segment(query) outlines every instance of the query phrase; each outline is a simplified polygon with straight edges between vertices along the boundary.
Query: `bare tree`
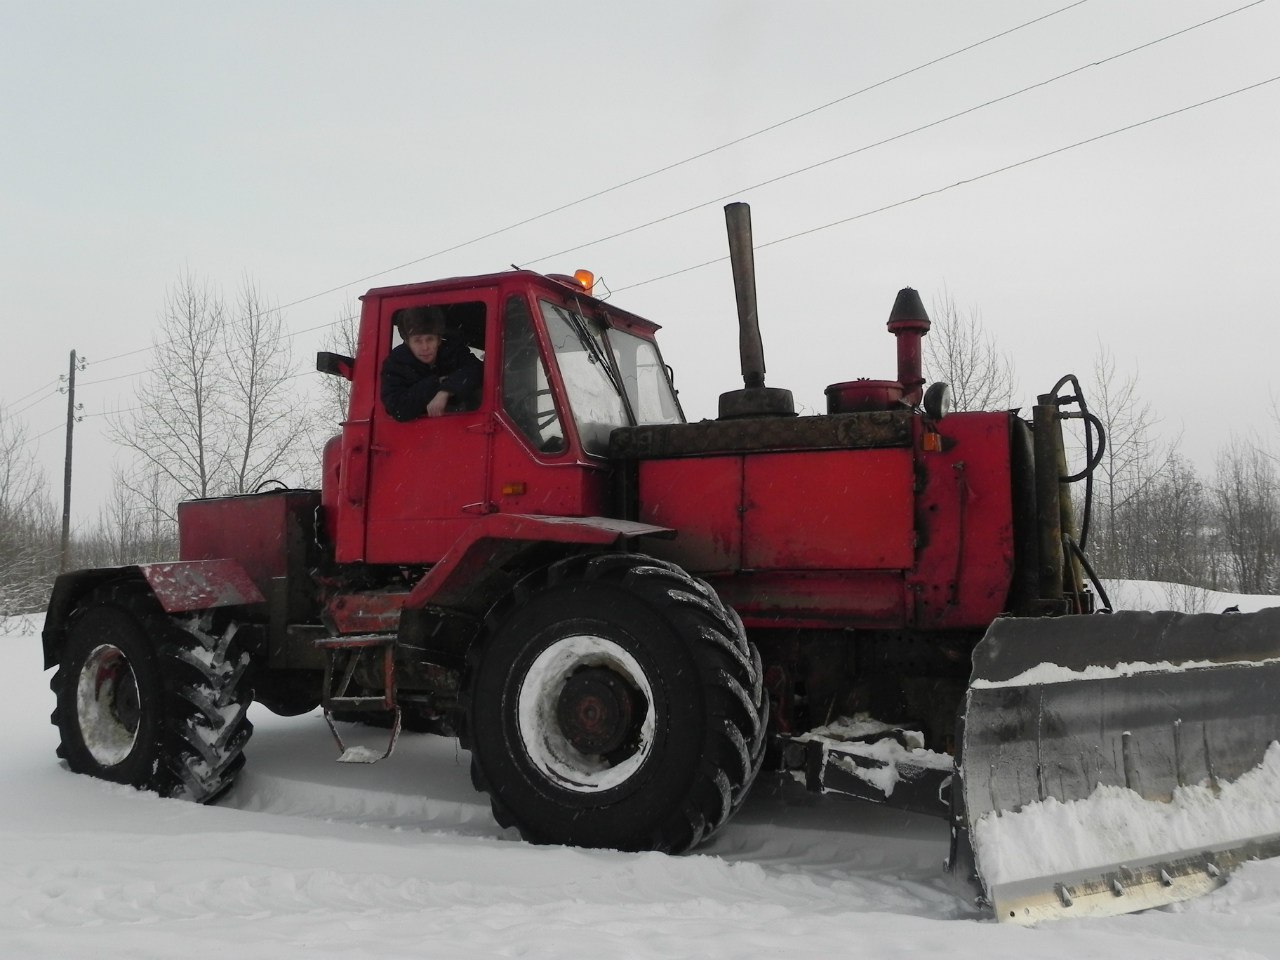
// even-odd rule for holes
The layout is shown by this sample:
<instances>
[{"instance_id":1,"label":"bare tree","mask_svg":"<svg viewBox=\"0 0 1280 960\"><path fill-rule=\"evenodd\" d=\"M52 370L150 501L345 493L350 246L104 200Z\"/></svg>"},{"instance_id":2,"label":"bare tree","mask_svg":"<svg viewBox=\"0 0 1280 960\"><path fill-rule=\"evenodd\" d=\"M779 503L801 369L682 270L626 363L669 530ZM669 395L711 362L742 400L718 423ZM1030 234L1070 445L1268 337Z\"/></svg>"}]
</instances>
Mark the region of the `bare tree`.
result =
<instances>
[{"instance_id":1,"label":"bare tree","mask_svg":"<svg viewBox=\"0 0 1280 960\"><path fill-rule=\"evenodd\" d=\"M299 442L303 429L299 392L290 383L293 363L289 340L284 336L282 315L278 309L267 304L257 284L246 275L238 293L234 312L225 325L223 387L219 395L230 475L228 485L232 493L250 492L266 480L283 479L295 472Z\"/></svg>"},{"instance_id":2,"label":"bare tree","mask_svg":"<svg viewBox=\"0 0 1280 960\"><path fill-rule=\"evenodd\" d=\"M1274 461L1260 448L1233 436L1218 457L1218 466L1212 489L1214 516L1222 550L1227 559L1233 581L1230 585L1239 591L1253 593L1269 593L1275 588L1280 565L1280 482Z\"/></svg>"},{"instance_id":3,"label":"bare tree","mask_svg":"<svg viewBox=\"0 0 1280 960\"><path fill-rule=\"evenodd\" d=\"M168 560L177 557L176 527L170 518L155 505L162 503L163 495L160 491L147 491L147 481L158 483L160 477L153 471L148 475L135 472L128 475L118 468L113 470L111 490L107 500L100 508L96 522L90 531L77 539L77 555L85 566L99 567ZM171 510L171 504L165 503L164 510ZM144 493L137 492L139 486L143 487Z\"/></svg>"},{"instance_id":4,"label":"bare tree","mask_svg":"<svg viewBox=\"0 0 1280 960\"><path fill-rule=\"evenodd\" d=\"M180 498L206 497L219 491L230 454L217 437L225 386L219 367L226 321L223 301L211 283L185 270L167 291L164 308L153 342L152 368L137 389L137 408L109 420L112 438L137 456L144 475L155 471ZM135 483L135 492L145 496L146 488Z\"/></svg>"},{"instance_id":5,"label":"bare tree","mask_svg":"<svg viewBox=\"0 0 1280 960\"><path fill-rule=\"evenodd\" d=\"M322 343L322 350L354 358L357 348L359 307L348 300L336 320L327 328ZM347 416L351 382L339 376L323 376L319 380L321 398L316 417L325 422L325 431L331 431L334 424L341 423Z\"/></svg>"},{"instance_id":6,"label":"bare tree","mask_svg":"<svg viewBox=\"0 0 1280 960\"><path fill-rule=\"evenodd\" d=\"M338 427L347 417L351 383L340 376L324 375L315 379L316 389L312 396L311 409L306 431L310 450L310 460L303 464L299 472L307 484L315 486L320 484L324 445L337 431ZM348 301L340 311L338 317L326 330L321 344L322 350L353 358L357 350L359 307Z\"/></svg>"},{"instance_id":7,"label":"bare tree","mask_svg":"<svg viewBox=\"0 0 1280 960\"><path fill-rule=\"evenodd\" d=\"M1102 423L1106 436L1106 447L1094 477L1097 524L1094 551L1099 573L1112 577L1140 577L1142 573L1135 555L1146 532L1144 525L1145 499L1152 495L1171 461L1176 444L1165 447L1158 442L1153 431L1156 421L1150 403L1141 399L1136 372L1120 378L1117 373L1114 358L1103 346L1095 360L1089 407Z\"/></svg>"},{"instance_id":8,"label":"bare tree","mask_svg":"<svg viewBox=\"0 0 1280 960\"><path fill-rule=\"evenodd\" d=\"M933 302L931 330L924 340L924 360L929 378L945 382L950 385L953 405L956 410L990 410L1007 409L1012 405L1017 386L1011 355L999 349L993 335L986 330L977 309L961 310L948 290L944 289L943 296Z\"/></svg>"},{"instance_id":9,"label":"bare tree","mask_svg":"<svg viewBox=\"0 0 1280 960\"><path fill-rule=\"evenodd\" d=\"M59 561L60 526L44 475L36 463L24 428L0 406L0 617L39 610L44 604Z\"/></svg>"},{"instance_id":10,"label":"bare tree","mask_svg":"<svg viewBox=\"0 0 1280 960\"><path fill-rule=\"evenodd\" d=\"M305 435L301 402L291 384L291 354L278 309L268 305L256 283L246 276L230 311L212 282L184 271L169 289L154 344L151 370L137 390L137 407L114 419L110 427L113 438L133 453L138 467L125 480L130 491L141 499L149 515L158 511L172 521L178 500L251 491L268 479L291 480L297 468L296 452Z\"/></svg>"},{"instance_id":11,"label":"bare tree","mask_svg":"<svg viewBox=\"0 0 1280 960\"><path fill-rule=\"evenodd\" d=\"M1211 583L1213 562L1208 541L1210 507L1204 487L1193 466L1183 458L1173 455L1146 491L1130 499L1119 511L1118 529L1123 532L1122 554L1130 577L1178 584L1204 587Z\"/></svg>"}]
</instances>

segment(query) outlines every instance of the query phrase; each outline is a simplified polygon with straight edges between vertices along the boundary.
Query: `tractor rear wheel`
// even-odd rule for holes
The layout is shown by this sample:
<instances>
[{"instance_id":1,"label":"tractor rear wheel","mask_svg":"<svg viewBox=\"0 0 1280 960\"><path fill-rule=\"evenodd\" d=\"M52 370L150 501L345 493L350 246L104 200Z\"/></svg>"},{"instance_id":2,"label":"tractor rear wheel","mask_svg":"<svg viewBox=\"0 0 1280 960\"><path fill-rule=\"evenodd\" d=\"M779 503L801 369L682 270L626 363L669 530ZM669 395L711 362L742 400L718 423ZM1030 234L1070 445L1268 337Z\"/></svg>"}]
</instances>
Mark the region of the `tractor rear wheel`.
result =
<instances>
[{"instance_id":1,"label":"tractor rear wheel","mask_svg":"<svg viewBox=\"0 0 1280 960\"><path fill-rule=\"evenodd\" d=\"M72 615L57 669L50 683L57 702L51 719L62 735L58 751L72 771L157 792L163 796L209 803L227 790L244 762L243 749L253 730L245 712L253 697L244 680L250 657L234 643L234 628L212 636L195 620L181 622L165 615L153 597L138 588L115 585L95 593Z\"/></svg>"},{"instance_id":2,"label":"tractor rear wheel","mask_svg":"<svg viewBox=\"0 0 1280 960\"><path fill-rule=\"evenodd\" d=\"M463 744L472 751L472 781L490 794L494 816L502 826L515 826L529 841L631 850L685 851L708 839L739 808L762 763L767 710L758 658L734 612L724 606L710 587L672 564L635 554L568 558L525 579L487 619L485 636L472 652L463 694Z\"/></svg>"}]
</instances>

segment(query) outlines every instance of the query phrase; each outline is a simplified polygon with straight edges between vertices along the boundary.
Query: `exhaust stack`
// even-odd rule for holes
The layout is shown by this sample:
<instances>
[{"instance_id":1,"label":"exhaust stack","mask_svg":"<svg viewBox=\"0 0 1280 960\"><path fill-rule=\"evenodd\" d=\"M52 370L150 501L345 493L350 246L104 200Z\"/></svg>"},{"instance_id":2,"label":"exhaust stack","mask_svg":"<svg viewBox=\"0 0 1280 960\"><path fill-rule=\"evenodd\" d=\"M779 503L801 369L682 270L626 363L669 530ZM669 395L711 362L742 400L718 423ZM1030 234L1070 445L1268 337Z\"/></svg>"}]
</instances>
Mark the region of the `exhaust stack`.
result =
<instances>
[{"instance_id":1,"label":"exhaust stack","mask_svg":"<svg viewBox=\"0 0 1280 960\"><path fill-rule=\"evenodd\" d=\"M749 204L736 202L725 206L725 212L740 331L739 344L744 388L720 394L719 403L719 419L768 416L795 416L793 396L789 390L765 387L765 363L758 321L753 248Z\"/></svg>"},{"instance_id":2,"label":"exhaust stack","mask_svg":"<svg viewBox=\"0 0 1280 960\"><path fill-rule=\"evenodd\" d=\"M922 339L929 331L931 324L918 292L910 287L899 290L887 324L888 329L897 339L898 381L903 388L902 401L911 406L920 404L924 380L922 369Z\"/></svg>"}]
</instances>

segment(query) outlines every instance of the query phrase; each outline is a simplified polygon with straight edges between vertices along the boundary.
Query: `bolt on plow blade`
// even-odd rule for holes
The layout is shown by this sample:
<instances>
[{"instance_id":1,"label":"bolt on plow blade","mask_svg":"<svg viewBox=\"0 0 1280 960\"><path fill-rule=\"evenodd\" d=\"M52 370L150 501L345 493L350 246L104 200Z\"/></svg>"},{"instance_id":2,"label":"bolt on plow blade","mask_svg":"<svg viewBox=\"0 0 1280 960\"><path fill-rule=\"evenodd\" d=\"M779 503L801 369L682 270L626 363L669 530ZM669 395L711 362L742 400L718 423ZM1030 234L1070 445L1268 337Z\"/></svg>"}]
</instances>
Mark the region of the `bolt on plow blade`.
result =
<instances>
[{"instance_id":1,"label":"bolt on plow blade","mask_svg":"<svg viewBox=\"0 0 1280 960\"><path fill-rule=\"evenodd\" d=\"M1186 899L1222 884L1231 868L1246 860L1280 855L1280 608L1245 614L1122 613L1042 619L996 620L975 651L973 676L960 720L953 867L976 878L997 919L1025 924L1058 917L1120 914Z\"/></svg>"}]
</instances>

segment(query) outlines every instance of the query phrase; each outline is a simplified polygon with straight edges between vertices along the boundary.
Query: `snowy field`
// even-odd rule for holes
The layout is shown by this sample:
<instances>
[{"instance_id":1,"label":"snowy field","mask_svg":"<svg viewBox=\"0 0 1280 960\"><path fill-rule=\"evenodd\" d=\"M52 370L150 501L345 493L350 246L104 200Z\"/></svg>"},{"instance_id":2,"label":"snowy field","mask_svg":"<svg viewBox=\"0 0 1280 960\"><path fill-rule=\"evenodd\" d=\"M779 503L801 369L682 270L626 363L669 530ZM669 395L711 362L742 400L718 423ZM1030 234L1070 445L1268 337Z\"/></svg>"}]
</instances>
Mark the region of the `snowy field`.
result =
<instances>
[{"instance_id":1,"label":"snowy field","mask_svg":"<svg viewBox=\"0 0 1280 960\"><path fill-rule=\"evenodd\" d=\"M9 622L0 639L12 677L0 707L0 960L56 958L380 958L957 957L1078 958L1280 958L1280 860L1248 864L1222 889L1188 903L1118 918L1058 922L1027 929L997 924L977 913L942 871L948 835L944 822L838 801L822 801L764 784L712 846L682 858L531 847L494 825L485 799L470 788L466 757L451 740L406 733L392 758L373 766L341 765L319 714L284 720L254 706L255 735L247 750L248 765L232 793L215 808L171 801L70 774L55 758L48 675L41 672L38 625ZM1164 585L1115 584L1116 606L1169 604ZM1207 610L1237 603L1245 611L1274 603L1275 599L1206 596Z\"/></svg>"}]
</instances>

